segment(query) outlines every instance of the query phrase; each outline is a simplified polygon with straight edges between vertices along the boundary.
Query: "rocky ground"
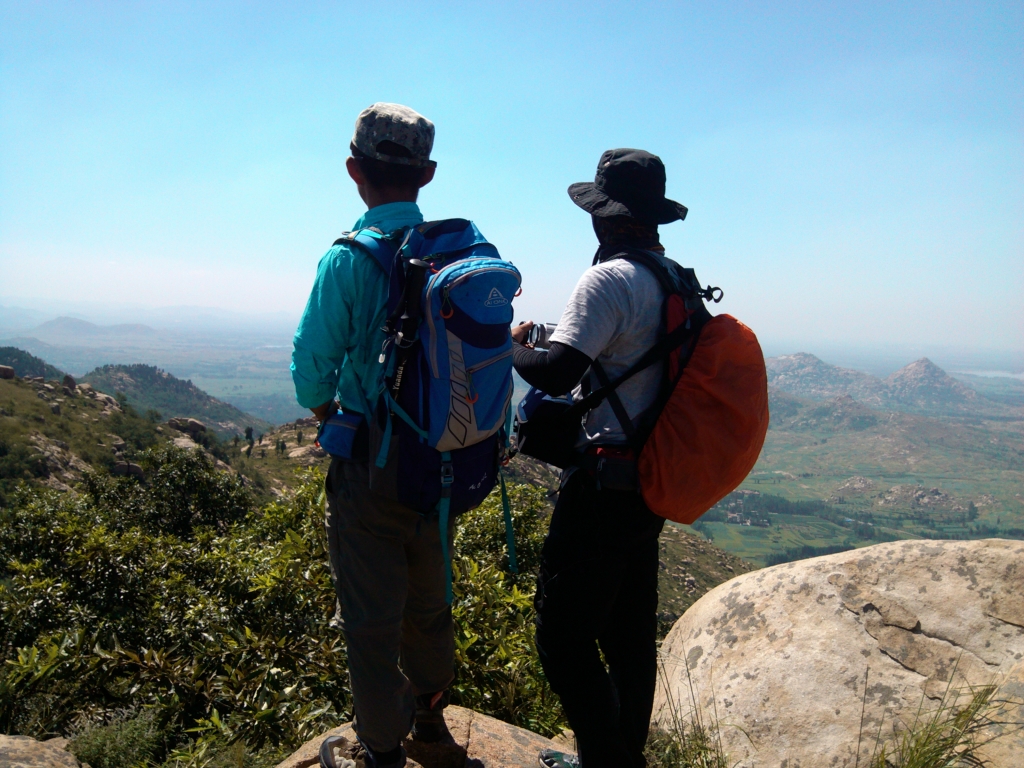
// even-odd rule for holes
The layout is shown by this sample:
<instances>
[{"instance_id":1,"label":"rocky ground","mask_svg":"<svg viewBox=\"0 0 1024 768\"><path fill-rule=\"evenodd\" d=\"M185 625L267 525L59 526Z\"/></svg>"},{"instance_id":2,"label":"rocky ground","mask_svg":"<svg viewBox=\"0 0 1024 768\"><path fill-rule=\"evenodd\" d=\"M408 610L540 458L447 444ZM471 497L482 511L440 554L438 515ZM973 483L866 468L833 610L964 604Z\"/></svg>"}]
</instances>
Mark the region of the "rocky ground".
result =
<instances>
[{"instance_id":1,"label":"rocky ground","mask_svg":"<svg viewBox=\"0 0 1024 768\"><path fill-rule=\"evenodd\" d=\"M407 740L405 744L409 755L409 768L516 768L536 768L539 750L556 747L555 743L531 732L461 707L451 706L445 710L445 719L458 747L432 748ZM318 751L322 742L329 736L340 736L347 740L339 749L352 751L356 739L350 723L311 739L276 768L311 768L318 765Z\"/></svg>"},{"instance_id":2,"label":"rocky ground","mask_svg":"<svg viewBox=\"0 0 1024 768\"><path fill-rule=\"evenodd\" d=\"M665 635L684 612L710 590L736 576L754 570L756 566L726 552L687 528L670 523L664 527L660 542L659 577L659 635Z\"/></svg>"}]
</instances>

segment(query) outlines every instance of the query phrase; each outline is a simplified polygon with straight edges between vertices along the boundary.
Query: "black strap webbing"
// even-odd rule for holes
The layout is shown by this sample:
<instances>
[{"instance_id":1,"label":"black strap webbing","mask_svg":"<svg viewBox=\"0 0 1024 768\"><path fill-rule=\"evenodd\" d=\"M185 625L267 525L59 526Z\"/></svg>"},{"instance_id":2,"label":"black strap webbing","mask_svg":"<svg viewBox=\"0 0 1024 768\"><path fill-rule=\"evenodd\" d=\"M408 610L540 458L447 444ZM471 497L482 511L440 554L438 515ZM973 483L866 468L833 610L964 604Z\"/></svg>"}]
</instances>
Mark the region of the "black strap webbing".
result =
<instances>
[{"instance_id":1,"label":"black strap webbing","mask_svg":"<svg viewBox=\"0 0 1024 768\"><path fill-rule=\"evenodd\" d=\"M603 389L608 389L606 397L629 442L633 443L636 433L636 429L614 387L612 387L606 373L600 363L595 359L591 367Z\"/></svg>"},{"instance_id":2,"label":"black strap webbing","mask_svg":"<svg viewBox=\"0 0 1024 768\"><path fill-rule=\"evenodd\" d=\"M688 336L693 334L693 330L680 326L664 337L650 349L632 366L620 375L613 381L607 383L601 382L602 386L574 404L565 413L565 418L582 418L584 413L593 409L602 402L616 389L626 381L665 357L673 350L685 342Z\"/></svg>"}]
</instances>

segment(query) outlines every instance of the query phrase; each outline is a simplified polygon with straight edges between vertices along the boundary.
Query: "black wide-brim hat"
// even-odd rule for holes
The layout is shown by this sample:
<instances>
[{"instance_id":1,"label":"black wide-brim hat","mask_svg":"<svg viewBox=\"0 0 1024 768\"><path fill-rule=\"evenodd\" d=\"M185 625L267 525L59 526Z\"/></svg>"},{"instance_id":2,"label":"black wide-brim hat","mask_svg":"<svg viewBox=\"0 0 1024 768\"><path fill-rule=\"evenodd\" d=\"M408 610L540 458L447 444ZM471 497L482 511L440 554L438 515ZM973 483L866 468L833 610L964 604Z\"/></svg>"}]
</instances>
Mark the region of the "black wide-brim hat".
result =
<instances>
[{"instance_id":1,"label":"black wide-brim hat","mask_svg":"<svg viewBox=\"0 0 1024 768\"><path fill-rule=\"evenodd\" d=\"M649 224L666 224L686 218L687 207L665 197L666 179L665 167L659 157L642 150L624 148L605 151L599 162L594 182L573 183L568 189L569 196L576 205L597 217L627 216Z\"/></svg>"}]
</instances>

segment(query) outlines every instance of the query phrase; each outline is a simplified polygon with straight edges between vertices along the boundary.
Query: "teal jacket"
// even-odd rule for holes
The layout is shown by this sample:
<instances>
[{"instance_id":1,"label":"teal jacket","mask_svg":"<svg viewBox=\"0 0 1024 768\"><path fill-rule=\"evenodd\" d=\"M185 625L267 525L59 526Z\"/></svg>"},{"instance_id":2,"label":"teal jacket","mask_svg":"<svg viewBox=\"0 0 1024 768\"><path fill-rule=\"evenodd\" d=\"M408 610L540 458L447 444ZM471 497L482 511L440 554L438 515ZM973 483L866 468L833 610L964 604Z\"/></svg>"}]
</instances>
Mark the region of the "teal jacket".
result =
<instances>
[{"instance_id":1,"label":"teal jacket","mask_svg":"<svg viewBox=\"0 0 1024 768\"><path fill-rule=\"evenodd\" d=\"M343 410L365 413L376 399L379 385L379 356L385 336L381 329L385 322L388 278L373 258L356 247L338 245L332 247L320 260L313 288L294 337L291 370L298 403L305 408L317 407L337 397ZM423 217L416 203L401 202L385 204L369 210L355 224L352 230L375 227L386 233L422 223Z\"/></svg>"}]
</instances>

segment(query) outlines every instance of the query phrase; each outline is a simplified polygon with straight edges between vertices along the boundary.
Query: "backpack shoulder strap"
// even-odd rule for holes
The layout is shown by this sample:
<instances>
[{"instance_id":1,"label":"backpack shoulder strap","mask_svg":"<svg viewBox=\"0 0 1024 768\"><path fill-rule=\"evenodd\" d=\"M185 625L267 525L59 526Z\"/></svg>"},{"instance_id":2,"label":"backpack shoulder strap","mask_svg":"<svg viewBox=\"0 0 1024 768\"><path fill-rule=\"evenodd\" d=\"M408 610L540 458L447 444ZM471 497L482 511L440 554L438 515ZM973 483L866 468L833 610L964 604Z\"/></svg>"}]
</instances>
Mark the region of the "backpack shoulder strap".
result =
<instances>
[{"instance_id":1,"label":"backpack shoulder strap","mask_svg":"<svg viewBox=\"0 0 1024 768\"><path fill-rule=\"evenodd\" d=\"M643 438L630 418L616 392L619 386L637 374L666 357L677 348L685 346L679 371L684 368L693 352L706 319L710 317L701 300L721 301L721 288L701 289L693 270L680 267L672 262L674 268L670 270L663 261L650 252L638 249L625 249L606 255L600 249L594 260L594 264L606 262L620 257L642 265L655 275L667 297L673 294L681 294L688 303L692 302L700 307L703 315L692 328L690 322L669 331L628 369L614 380L610 380L597 361L592 364L592 369L601 386L588 394L568 408L563 416L567 419L577 419L607 399L631 444L638 450Z\"/></svg>"},{"instance_id":2,"label":"backpack shoulder strap","mask_svg":"<svg viewBox=\"0 0 1024 768\"><path fill-rule=\"evenodd\" d=\"M654 275L666 296L680 291L679 281L675 279L663 262L650 251L630 248L614 252L607 256L600 252L595 256L594 264L603 263L617 259L623 259L641 265Z\"/></svg>"},{"instance_id":3,"label":"backpack shoulder strap","mask_svg":"<svg viewBox=\"0 0 1024 768\"><path fill-rule=\"evenodd\" d=\"M404 230L399 230L394 233L387 235L377 228L368 228L345 233L333 243L334 246L341 245L357 246L361 250L371 256L388 277L391 273L392 266L397 248L395 244L405 234Z\"/></svg>"},{"instance_id":4,"label":"backpack shoulder strap","mask_svg":"<svg viewBox=\"0 0 1024 768\"><path fill-rule=\"evenodd\" d=\"M666 296L675 293L681 294L687 300L697 298L718 303L722 300L724 293L719 287L701 287L692 268L685 268L666 258L660 258L653 252L636 248L621 248L610 252L600 249L594 259L594 264L603 263L616 259L624 259L641 265L654 274Z\"/></svg>"}]
</instances>

